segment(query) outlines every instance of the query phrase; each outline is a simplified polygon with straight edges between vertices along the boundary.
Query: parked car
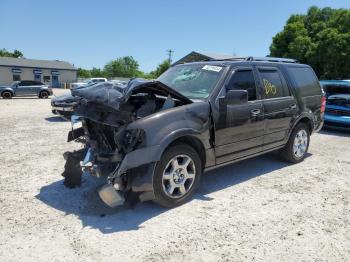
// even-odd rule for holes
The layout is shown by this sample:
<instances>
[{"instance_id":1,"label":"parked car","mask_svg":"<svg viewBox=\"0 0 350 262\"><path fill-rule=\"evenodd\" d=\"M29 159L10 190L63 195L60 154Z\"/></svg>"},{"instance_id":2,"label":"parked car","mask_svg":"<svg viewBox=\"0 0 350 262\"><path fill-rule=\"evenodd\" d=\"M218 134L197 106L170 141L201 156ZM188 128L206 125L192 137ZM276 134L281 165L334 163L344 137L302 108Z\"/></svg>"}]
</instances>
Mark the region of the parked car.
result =
<instances>
[{"instance_id":1,"label":"parked car","mask_svg":"<svg viewBox=\"0 0 350 262\"><path fill-rule=\"evenodd\" d=\"M152 81L137 79L131 80L123 92L116 90L112 92L108 84L73 90L72 95L82 97L72 119L73 126L78 121L82 121L82 126L69 132L67 141L80 140L86 145L82 150L65 153L64 184L69 187L80 185L82 172L98 177L105 176L108 183L99 190L99 195L104 202L112 207L128 202L152 200L165 207L173 207L188 201L199 185L202 173L207 170L277 150L282 158L292 163L297 163L303 160L307 153L310 141L310 135L322 128L325 105L325 98L316 75L310 66L301 64L289 59L248 57L229 60L188 63L171 67L156 80Z\"/></svg>"},{"instance_id":2,"label":"parked car","mask_svg":"<svg viewBox=\"0 0 350 262\"><path fill-rule=\"evenodd\" d=\"M346 128L350 128L350 82L345 80L346 81L332 80L319 81L320 82L326 94L327 100L325 114L325 125L328 126L342 127Z\"/></svg>"},{"instance_id":3,"label":"parked car","mask_svg":"<svg viewBox=\"0 0 350 262\"><path fill-rule=\"evenodd\" d=\"M52 113L58 115L59 115L67 119L70 119L78 103L78 102L81 98L77 96L74 96L70 93L68 93L63 95L51 98ZM113 84L113 88L122 88L126 86L126 82L114 81L113 81L108 82ZM89 85L76 87L70 90L76 90L80 88L86 88L93 85L99 85L99 87L101 83L90 83Z\"/></svg>"},{"instance_id":4,"label":"parked car","mask_svg":"<svg viewBox=\"0 0 350 262\"><path fill-rule=\"evenodd\" d=\"M104 82L105 82L109 81L105 78L91 78L87 79L87 80L83 82L79 82L73 83L71 84L71 88L75 88L79 87L86 86L93 84Z\"/></svg>"},{"instance_id":5,"label":"parked car","mask_svg":"<svg viewBox=\"0 0 350 262\"><path fill-rule=\"evenodd\" d=\"M37 96L40 98L47 98L51 95L53 94L52 90L49 86L42 83L38 81L26 80L22 80L24 81L17 81L13 83L9 86L1 86L0 88L0 92L1 96L5 99L9 99L16 96L16 97L25 96Z\"/></svg>"}]
</instances>

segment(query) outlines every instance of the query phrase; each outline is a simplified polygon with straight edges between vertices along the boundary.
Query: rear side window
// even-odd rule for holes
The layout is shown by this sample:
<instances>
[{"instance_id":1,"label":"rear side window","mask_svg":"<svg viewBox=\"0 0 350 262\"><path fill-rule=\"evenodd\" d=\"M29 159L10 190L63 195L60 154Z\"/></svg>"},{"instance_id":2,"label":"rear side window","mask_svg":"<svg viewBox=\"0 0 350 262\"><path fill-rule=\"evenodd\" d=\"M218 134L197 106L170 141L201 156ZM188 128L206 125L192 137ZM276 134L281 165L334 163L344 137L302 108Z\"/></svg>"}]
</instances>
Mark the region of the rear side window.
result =
<instances>
[{"instance_id":1,"label":"rear side window","mask_svg":"<svg viewBox=\"0 0 350 262\"><path fill-rule=\"evenodd\" d=\"M226 90L247 90L248 94L248 101L251 101L256 100L256 88L254 76L252 70L240 70L235 72L226 88Z\"/></svg>"},{"instance_id":2,"label":"rear side window","mask_svg":"<svg viewBox=\"0 0 350 262\"><path fill-rule=\"evenodd\" d=\"M320 89L318 80L315 74L311 68L307 67L288 67L288 69L289 73L294 80L301 95L304 96L310 96L317 95L321 94L321 89Z\"/></svg>"},{"instance_id":3,"label":"rear side window","mask_svg":"<svg viewBox=\"0 0 350 262\"><path fill-rule=\"evenodd\" d=\"M290 93L288 88L284 80L281 75L277 69L259 69L259 71L263 85L263 99L267 99L290 96Z\"/></svg>"}]
</instances>

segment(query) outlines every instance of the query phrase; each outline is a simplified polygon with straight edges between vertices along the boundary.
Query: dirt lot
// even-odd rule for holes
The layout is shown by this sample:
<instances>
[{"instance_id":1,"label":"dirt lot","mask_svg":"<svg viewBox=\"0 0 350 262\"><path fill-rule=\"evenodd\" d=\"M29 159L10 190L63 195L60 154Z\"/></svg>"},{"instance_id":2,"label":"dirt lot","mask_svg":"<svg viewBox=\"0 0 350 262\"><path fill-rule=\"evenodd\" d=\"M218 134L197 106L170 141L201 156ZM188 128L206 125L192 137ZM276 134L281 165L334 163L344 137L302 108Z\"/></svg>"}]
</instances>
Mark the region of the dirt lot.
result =
<instances>
[{"instance_id":1,"label":"dirt lot","mask_svg":"<svg viewBox=\"0 0 350 262\"><path fill-rule=\"evenodd\" d=\"M61 174L64 166L62 153L80 145L65 143L70 124L51 114L50 101L33 98L18 99L0 100L0 158L2 165L0 176L0 261L164 261L350 261L350 173L350 132L326 131L313 135L308 157L302 164L290 165L280 161L275 155L268 155L245 161L209 172L204 177L199 191L191 202L174 209L165 209L151 203L140 204L133 209L122 208L110 209L99 200L96 190L104 181L85 176L82 188L68 189L63 186Z\"/></svg>"}]
</instances>

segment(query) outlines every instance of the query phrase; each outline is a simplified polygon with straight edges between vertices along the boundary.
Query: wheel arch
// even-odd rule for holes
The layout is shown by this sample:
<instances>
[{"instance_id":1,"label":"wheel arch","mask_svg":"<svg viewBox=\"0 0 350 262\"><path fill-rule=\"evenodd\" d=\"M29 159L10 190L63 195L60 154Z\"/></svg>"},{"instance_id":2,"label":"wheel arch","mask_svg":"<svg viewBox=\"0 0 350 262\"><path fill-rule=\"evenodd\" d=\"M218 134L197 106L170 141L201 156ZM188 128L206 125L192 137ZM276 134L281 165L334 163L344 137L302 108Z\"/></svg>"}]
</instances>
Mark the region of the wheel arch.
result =
<instances>
[{"instance_id":1,"label":"wheel arch","mask_svg":"<svg viewBox=\"0 0 350 262\"><path fill-rule=\"evenodd\" d=\"M49 91L45 90L39 90L38 96L39 95L40 96L43 92L47 93L49 97Z\"/></svg>"},{"instance_id":2,"label":"wheel arch","mask_svg":"<svg viewBox=\"0 0 350 262\"><path fill-rule=\"evenodd\" d=\"M290 137L293 131L297 125L301 123L306 124L309 130L309 134L311 135L314 129L313 120L307 115L302 115L295 121L292 127L289 131L287 142Z\"/></svg>"},{"instance_id":3,"label":"wheel arch","mask_svg":"<svg viewBox=\"0 0 350 262\"><path fill-rule=\"evenodd\" d=\"M202 169L205 167L206 163L206 159L205 148L201 140L198 138L194 136L190 135L183 135L181 136L176 138L169 143L164 148L162 154L169 148L175 145L180 144L185 144L191 146L197 153L200 158L201 162L201 165Z\"/></svg>"},{"instance_id":4,"label":"wheel arch","mask_svg":"<svg viewBox=\"0 0 350 262\"><path fill-rule=\"evenodd\" d=\"M307 124L306 125L309 129L310 136L313 131L313 124L312 120L308 117L302 117L297 123L295 126L296 126L301 123Z\"/></svg>"},{"instance_id":5,"label":"wheel arch","mask_svg":"<svg viewBox=\"0 0 350 262\"><path fill-rule=\"evenodd\" d=\"M10 92L13 97L14 95L14 91L9 89L6 89L1 91L1 96L6 92Z\"/></svg>"}]
</instances>

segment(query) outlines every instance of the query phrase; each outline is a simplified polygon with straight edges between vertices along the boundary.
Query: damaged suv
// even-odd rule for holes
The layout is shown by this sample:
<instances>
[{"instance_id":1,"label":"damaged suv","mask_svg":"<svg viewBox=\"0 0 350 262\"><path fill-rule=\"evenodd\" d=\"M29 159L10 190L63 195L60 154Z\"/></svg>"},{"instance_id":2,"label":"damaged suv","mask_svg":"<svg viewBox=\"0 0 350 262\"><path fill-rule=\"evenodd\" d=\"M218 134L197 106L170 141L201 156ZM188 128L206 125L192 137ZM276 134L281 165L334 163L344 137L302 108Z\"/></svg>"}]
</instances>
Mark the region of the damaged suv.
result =
<instances>
[{"instance_id":1,"label":"damaged suv","mask_svg":"<svg viewBox=\"0 0 350 262\"><path fill-rule=\"evenodd\" d=\"M206 170L276 150L280 150L280 156L293 163L301 162L307 153L311 134L322 127L325 101L319 82L312 68L289 59L247 57L228 60L196 62L173 66L156 80L152 81L137 79L131 80L125 89L109 83L105 83L72 91L73 95L81 98L72 118L72 131L69 132L68 141L79 141L85 144L84 149L63 154L66 160L64 175L66 187L80 186L82 173L87 173L97 177L105 176L108 183L99 190L99 195L106 204L113 207L129 202L152 200L163 206L172 207L186 202L198 187L202 173ZM83 124L75 129L73 124L79 121Z\"/></svg>"}]
</instances>

